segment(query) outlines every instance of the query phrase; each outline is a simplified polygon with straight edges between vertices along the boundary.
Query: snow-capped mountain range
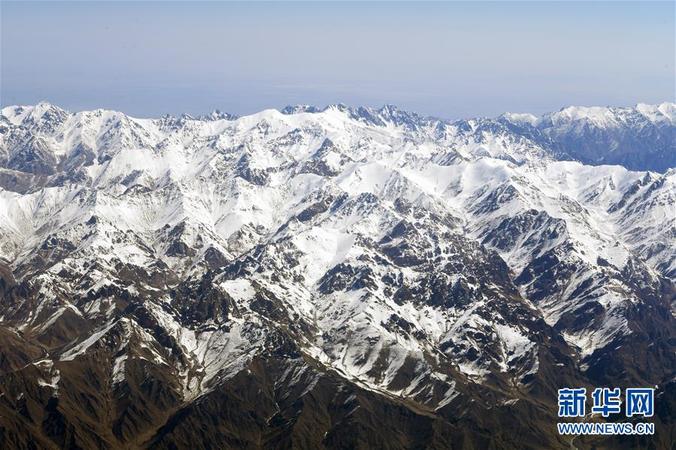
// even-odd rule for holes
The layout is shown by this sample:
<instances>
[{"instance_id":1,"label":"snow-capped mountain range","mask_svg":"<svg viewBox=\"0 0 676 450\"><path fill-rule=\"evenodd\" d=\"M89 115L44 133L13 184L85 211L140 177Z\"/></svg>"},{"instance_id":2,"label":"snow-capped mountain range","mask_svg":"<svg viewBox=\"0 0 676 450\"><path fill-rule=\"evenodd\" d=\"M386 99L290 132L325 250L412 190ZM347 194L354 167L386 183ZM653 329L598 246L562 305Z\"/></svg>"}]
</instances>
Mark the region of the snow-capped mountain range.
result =
<instances>
[{"instance_id":1,"label":"snow-capped mountain range","mask_svg":"<svg viewBox=\"0 0 676 450\"><path fill-rule=\"evenodd\" d=\"M239 117L218 112L207 115L139 119L106 109L71 113L46 103L2 108L0 119L0 382L0 439L13 446L143 447L170 448L177 443L201 447L304 447L567 448L570 443L554 433L556 390L564 386L657 385L662 398L674 399L676 256L676 104L668 103L622 108L571 107L539 117L524 113L450 122L409 113L392 106L369 108L295 106ZM509 429L513 415L523 416L522 429ZM657 416L658 427L673 432L673 423Z\"/></svg>"}]
</instances>

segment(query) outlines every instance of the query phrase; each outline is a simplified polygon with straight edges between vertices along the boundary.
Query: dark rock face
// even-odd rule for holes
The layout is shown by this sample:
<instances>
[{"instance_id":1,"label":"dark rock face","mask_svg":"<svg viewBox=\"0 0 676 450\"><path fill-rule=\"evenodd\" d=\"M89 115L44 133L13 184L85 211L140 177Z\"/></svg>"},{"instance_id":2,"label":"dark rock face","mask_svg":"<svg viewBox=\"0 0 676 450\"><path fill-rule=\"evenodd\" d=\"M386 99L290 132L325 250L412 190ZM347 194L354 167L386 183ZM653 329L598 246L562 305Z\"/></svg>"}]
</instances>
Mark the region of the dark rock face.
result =
<instances>
[{"instance_id":1,"label":"dark rock face","mask_svg":"<svg viewBox=\"0 0 676 450\"><path fill-rule=\"evenodd\" d=\"M40 175L51 175L55 173L55 167L57 160L51 151L44 142L36 138L32 138L24 142L19 144L19 148L15 151L7 162L6 168L22 172Z\"/></svg>"},{"instance_id":2,"label":"dark rock face","mask_svg":"<svg viewBox=\"0 0 676 450\"><path fill-rule=\"evenodd\" d=\"M668 111L673 105L665 103L654 108L640 105L635 108L584 108L570 107L554 113L546 114L535 123L524 123L512 120L504 116L495 121L490 121L484 125L493 129L502 126L511 132L538 143L558 158L575 160L594 165L621 165L632 170L649 170L663 173L676 166L676 130ZM665 120L654 120L650 118L655 113Z\"/></svg>"},{"instance_id":3,"label":"dark rock face","mask_svg":"<svg viewBox=\"0 0 676 450\"><path fill-rule=\"evenodd\" d=\"M650 170L658 172L664 172L671 168L676 166L676 131L673 126L649 123L639 114L635 112L627 112L626 123L619 130L615 128L607 129L588 122L582 122L570 128L562 128L547 121L543 122L540 126L542 133L553 141L554 146L559 152L567 154L574 159L590 164L612 164L621 165L633 170Z\"/></svg>"},{"instance_id":4,"label":"dark rock face","mask_svg":"<svg viewBox=\"0 0 676 450\"><path fill-rule=\"evenodd\" d=\"M262 186L268 182L269 178L268 174L266 171L256 168L252 168L250 165L250 160L248 155L244 155L240 160L236 167L237 173L240 177L249 182L255 185Z\"/></svg>"}]
</instances>

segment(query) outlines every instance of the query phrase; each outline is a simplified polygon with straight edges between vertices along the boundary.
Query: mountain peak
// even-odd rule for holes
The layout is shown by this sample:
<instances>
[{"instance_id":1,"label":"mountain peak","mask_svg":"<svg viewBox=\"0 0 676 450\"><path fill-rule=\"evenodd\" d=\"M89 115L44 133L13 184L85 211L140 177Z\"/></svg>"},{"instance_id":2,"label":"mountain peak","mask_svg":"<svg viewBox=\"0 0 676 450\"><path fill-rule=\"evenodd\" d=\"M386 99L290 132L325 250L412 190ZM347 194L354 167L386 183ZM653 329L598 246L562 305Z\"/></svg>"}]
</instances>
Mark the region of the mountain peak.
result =
<instances>
[{"instance_id":1,"label":"mountain peak","mask_svg":"<svg viewBox=\"0 0 676 450\"><path fill-rule=\"evenodd\" d=\"M303 105L288 105L283 108L280 112L288 115L302 113L318 113L324 110L315 106L311 105L301 104Z\"/></svg>"}]
</instances>

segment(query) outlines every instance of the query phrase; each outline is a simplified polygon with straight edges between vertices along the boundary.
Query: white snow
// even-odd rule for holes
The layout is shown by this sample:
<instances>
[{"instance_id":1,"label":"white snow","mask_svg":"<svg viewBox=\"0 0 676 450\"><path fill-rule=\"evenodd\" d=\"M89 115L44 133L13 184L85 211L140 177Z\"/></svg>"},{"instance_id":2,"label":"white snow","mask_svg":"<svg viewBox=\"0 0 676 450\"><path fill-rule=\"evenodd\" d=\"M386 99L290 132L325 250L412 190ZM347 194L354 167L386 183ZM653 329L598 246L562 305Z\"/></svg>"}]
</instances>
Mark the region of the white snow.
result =
<instances>
[{"instance_id":1,"label":"white snow","mask_svg":"<svg viewBox=\"0 0 676 450\"><path fill-rule=\"evenodd\" d=\"M46 268L22 276L38 287L39 303L22 329L45 333L67 310L106 322L63 351L60 361L73 361L102 339L118 324L126 330L120 350L129 345L131 333L141 341L138 347L113 359L111 376L114 383L123 382L127 363L140 357L168 367L174 365L151 334L128 319L117 320L116 291L120 291L146 306L161 328L175 340L187 363L176 366L188 398L193 398L242 369L264 345L269 330L289 325L252 310L252 302L266 290L277 298L276 312L314 328L299 338L304 353L369 389L394 395L436 398L440 408L458 395L438 365L450 365L478 381L496 367L504 373L538 371L537 346L526 330L493 317L491 299L482 298L460 308L434 306L421 302L395 302L382 280L387 276L413 286L427 276L416 268L379 265L379 242L403 219L421 229L434 227L479 243L503 222L532 212L548 224L530 224L501 246L485 243L504 259L515 277L537 257L553 252L580 270L561 282L557 293L529 306L551 325L589 300L573 294L580 286L589 285L607 320L563 335L585 357L630 330L625 316L627 305L639 301L625 284L605 281L604 273L622 271L633 258L645 260L645 272L656 281L659 267L676 268L676 250L671 242L676 221L676 171L660 174L631 171L619 166L588 166L572 161L555 161L534 142L505 133L481 131L479 119L460 124L432 122L413 132L388 120L380 127L350 116L343 106L332 106L321 112L284 115L272 109L232 120L183 118L172 121L133 118L113 111L66 112L44 102L35 106L2 108L7 127L25 127L58 115L54 130L34 131L56 157L65 160L81 146L91 149L95 157L83 170L84 181L72 180L22 194L0 189L0 256L14 268L32 266L38 257L45 260ZM218 250L228 262L252 259L250 270L231 279L216 277L213 286L233 299L226 326L220 327L212 320L198 327L180 322L166 286L142 275L131 284L118 278L121 268L177 277L172 283L205 273L204 254L210 249ZM630 113L659 125L674 124L676 105L666 103L625 108L571 107L539 118L529 114L506 113L503 118L515 124L536 126L547 120L564 129L592 125L609 129L621 126ZM320 279L341 263L355 270L372 269L368 287L342 288L328 294L319 291ZM501 350L494 360L464 358L462 350L439 351L441 343L455 343L461 349L480 345L471 334L482 333ZM327 138L336 146L321 157L333 173L324 176L302 170ZM414 375L405 387L391 388L402 368L414 360ZM81 304L62 299L78 299L109 289L114 294ZM475 288L462 271L448 276L449 285L462 282ZM300 213L323 203L312 219L299 220ZM450 261L449 243L431 243ZM392 316L403 319L409 332L387 323ZM57 389L58 372L40 381ZM8 139L0 136L0 156L9 151ZM287 375L294 384L306 374L291 371ZM194 255L170 252L185 245ZM527 298L531 283L519 287Z\"/></svg>"}]
</instances>

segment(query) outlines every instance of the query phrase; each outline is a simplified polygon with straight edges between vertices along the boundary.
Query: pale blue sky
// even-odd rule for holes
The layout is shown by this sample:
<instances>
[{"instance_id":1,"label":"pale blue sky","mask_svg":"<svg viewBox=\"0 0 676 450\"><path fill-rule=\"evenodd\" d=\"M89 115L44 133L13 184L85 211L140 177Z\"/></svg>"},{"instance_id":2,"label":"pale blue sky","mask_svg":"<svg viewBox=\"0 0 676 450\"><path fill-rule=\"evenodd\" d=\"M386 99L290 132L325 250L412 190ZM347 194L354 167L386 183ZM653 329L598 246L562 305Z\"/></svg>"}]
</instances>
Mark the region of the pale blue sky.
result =
<instances>
[{"instance_id":1,"label":"pale blue sky","mask_svg":"<svg viewBox=\"0 0 676 450\"><path fill-rule=\"evenodd\" d=\"M448 118L498 114L507 110L539 113L570 105L627 105L643 102L675 101L675 2L582 2L362 3L114 2L1 2L1 105L35 103L43 99L73 110L102 107L121 110L137 116L157 116L164 113L205 113L216 108L241 115L266 108L303 103L322 106L331 103L379 106L388 102L425 114Z\"/></svg>"}]
</instances>

